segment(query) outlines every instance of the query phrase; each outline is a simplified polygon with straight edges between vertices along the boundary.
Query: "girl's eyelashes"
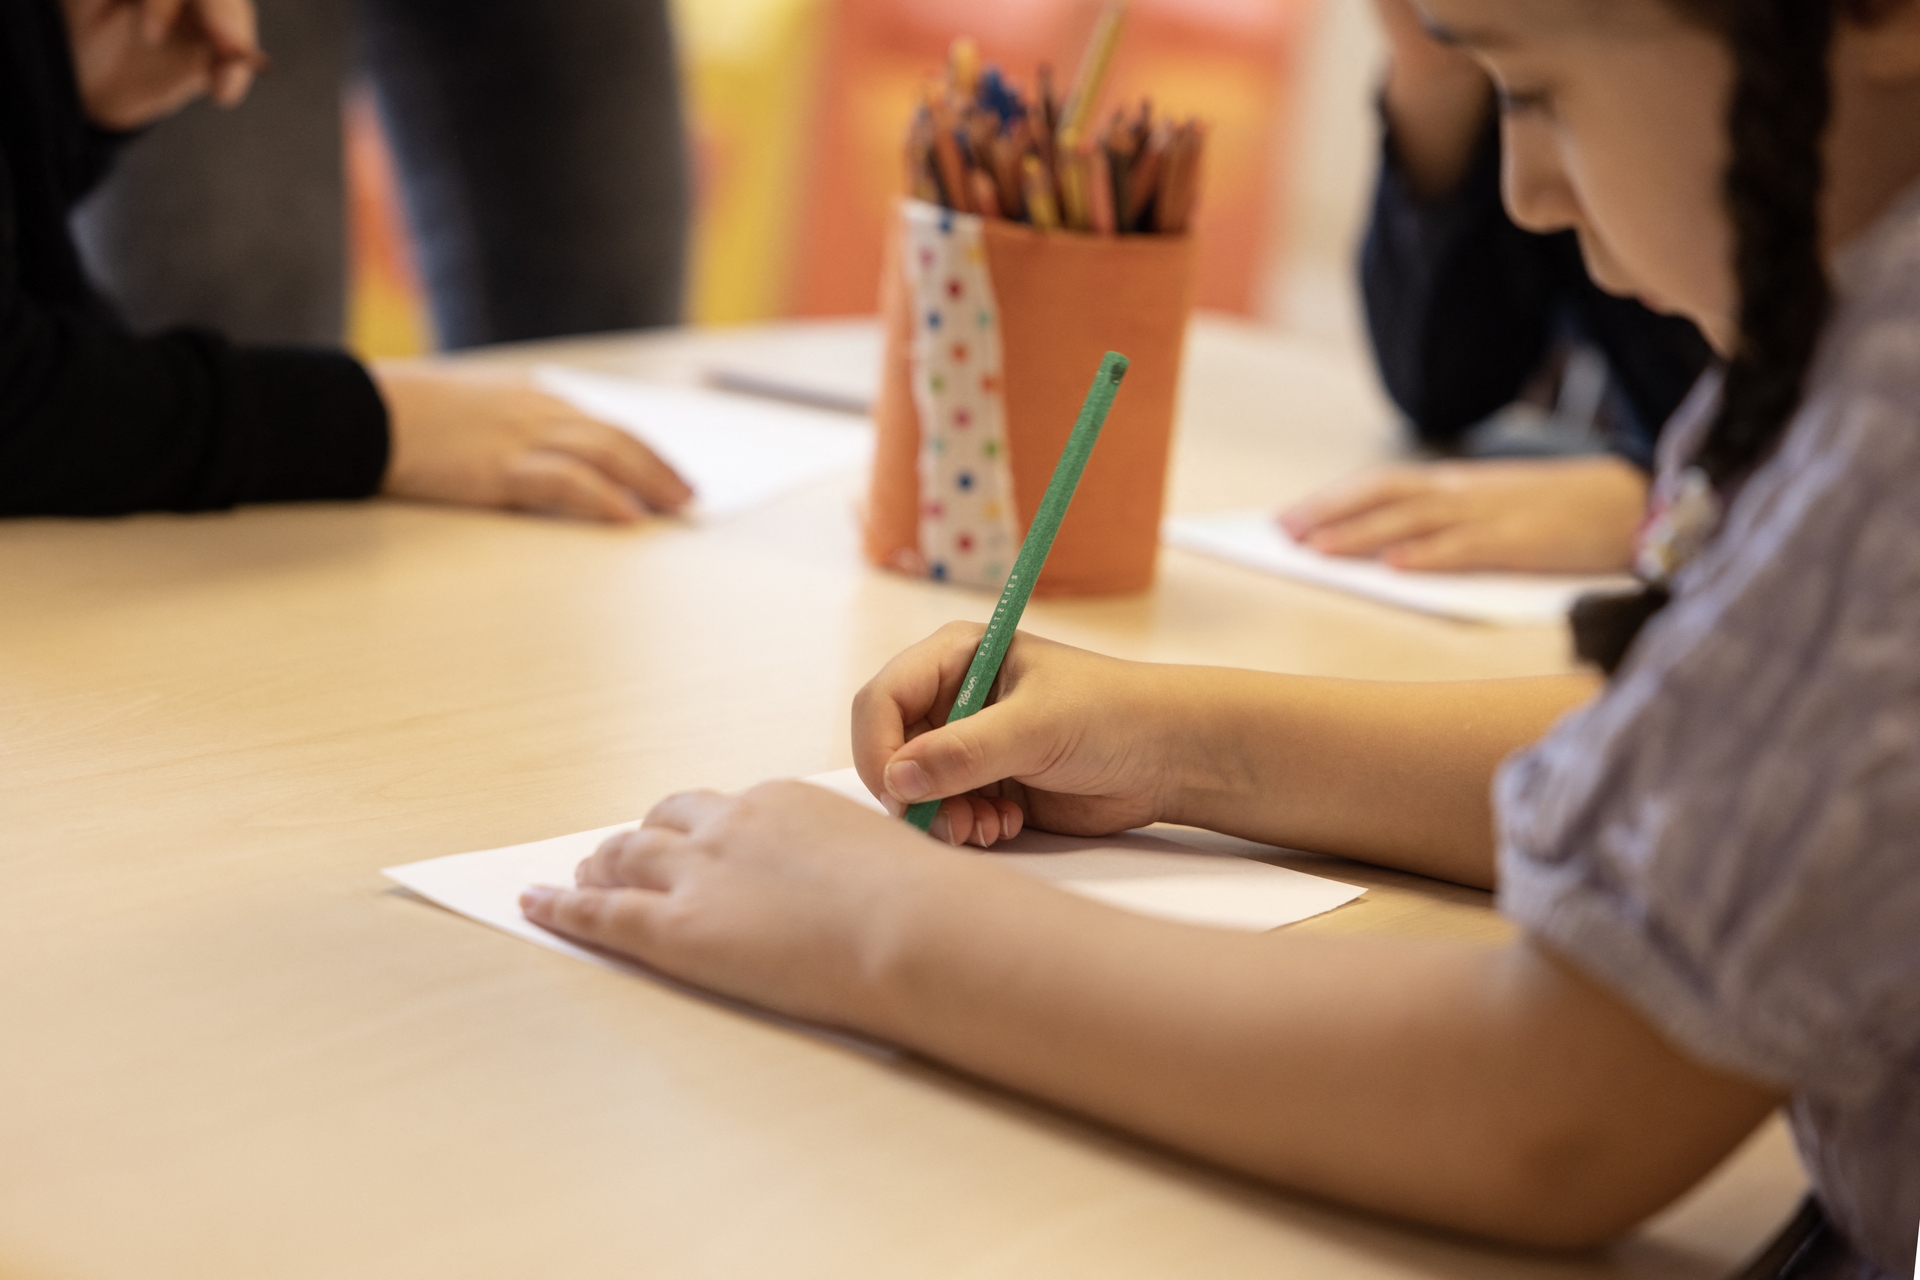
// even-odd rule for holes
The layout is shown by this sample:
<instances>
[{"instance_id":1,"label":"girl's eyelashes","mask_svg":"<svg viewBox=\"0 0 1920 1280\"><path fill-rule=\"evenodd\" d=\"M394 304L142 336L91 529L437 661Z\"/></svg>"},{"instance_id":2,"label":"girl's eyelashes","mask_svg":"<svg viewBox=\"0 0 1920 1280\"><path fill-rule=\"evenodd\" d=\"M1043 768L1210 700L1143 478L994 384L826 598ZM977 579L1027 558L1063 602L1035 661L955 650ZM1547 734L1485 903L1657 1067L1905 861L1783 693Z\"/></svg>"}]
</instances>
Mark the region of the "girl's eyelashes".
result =
<instances>
[{"instance_id":1,"label":"girl's eyelashes","mask_svg":"<svg viewBox=\"0 0 1920 1280\"><path fill-rule=\"evenodd\" d=\"M1502 84L1496 84L1497 107L1502 116L1512 117L1538 113L1543 115L1551 109L1551 96L1546 90L1529 90L1515 89Z\"/></svg>"}]
</instances>

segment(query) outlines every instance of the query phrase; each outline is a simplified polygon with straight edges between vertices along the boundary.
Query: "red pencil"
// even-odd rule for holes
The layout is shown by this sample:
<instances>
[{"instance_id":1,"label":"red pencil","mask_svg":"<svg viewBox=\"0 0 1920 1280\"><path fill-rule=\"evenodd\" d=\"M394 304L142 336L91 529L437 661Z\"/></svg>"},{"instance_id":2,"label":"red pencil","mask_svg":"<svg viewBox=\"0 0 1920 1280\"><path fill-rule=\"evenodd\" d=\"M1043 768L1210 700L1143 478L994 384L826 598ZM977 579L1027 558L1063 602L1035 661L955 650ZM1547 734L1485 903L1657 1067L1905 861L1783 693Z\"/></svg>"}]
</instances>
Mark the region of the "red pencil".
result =
<instances>
[{"instance_id":1,"label":"red pencil","mask_svg":"<svg viewBox=\"0 0 1920 1280\"><path fill-rule=\"evenodd\" d=\"M1143 219L1161 183L1163 167L1170 138L1170 130L1162 123L1153 127L1135 158L1131 167L1123 217L1124 225L1130 230L1146 231L1153 229L1143 225Z\"/></svg>"},{"instance_id":2,"label":"red pencil","mask_svg":"<svg viewBox=\"0 0 1920 1280\"><path fill-rule=\"evenodd\" d=\"M933 124L933 148L939 178L949 205L959 212L972 212L965 167L955 140L955 124L942 92L931 84L926 91L926 101Z\"/></svg>"},{"instance_id":3,"label":"red pencil","mask_svg":"<svg viewBox=\"0 0 1920 1280\"><path fill-rule=\"evenodd\" d=\"M1088 187L1087 196L1087 210L1090 229L1097 234L1112 235L1116 232L1113 183L1107 150L1102 144L1094 143L1089 147L1086 170Z\"/></svg>"},{"instance_id":4,"label":"red pencil","mask_svg":"<svg viewBox=\"0 0 1920 1280\"><path fill-rule=\"evenodd\" d=\"M998 218L1003 215L993 178L986 171L979 169L970 169L968 173L969 185L969 195L975 211L986 217Z\"/></svg>"},{"instance_id":5,"label":"red pencil","mask_svg":"<svg viewBox=\"0 0 1920 1280\"><path fill-rule=\"evenodd\" d=\"M1188 232L1198 200L1201 166L1207 135L1207 125L1202 121L1195 119L1188 122L1189 145L1185 179L1174 214L1174 230L1176 234Z\"/></svg>"},{"instance_id":6,"label":"red pencil","mask_svg":"<svg viewBox=\"0 0 1920 1280\"><path fill-rule=\"evenodd\" d=\"M1029 146L1028 126L1024 120L1015 120L1008 132L993 139L990 149L990 158L1000 206L1010 216L1017 216L1025 204L1022 189L1021 161Z\"/></svg>"}]
</instances>

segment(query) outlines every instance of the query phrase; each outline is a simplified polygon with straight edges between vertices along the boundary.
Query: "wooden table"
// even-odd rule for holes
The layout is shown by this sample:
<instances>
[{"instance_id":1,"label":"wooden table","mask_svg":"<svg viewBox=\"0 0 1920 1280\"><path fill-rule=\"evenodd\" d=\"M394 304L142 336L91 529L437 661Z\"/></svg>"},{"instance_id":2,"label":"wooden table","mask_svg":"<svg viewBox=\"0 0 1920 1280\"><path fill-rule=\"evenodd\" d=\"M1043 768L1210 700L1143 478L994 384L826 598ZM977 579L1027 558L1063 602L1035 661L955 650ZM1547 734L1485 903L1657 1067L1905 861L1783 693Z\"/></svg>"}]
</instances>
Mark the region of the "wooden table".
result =
<instances>
[{"instance_id":1,"label":"wooden table","mask_svg":"<svg viewBox=\"0 0 1920 1280\"><path fill-rule=\"evenodd\" d=\"M991 599L866 570L856 559L853 481L819 486L707 531L660 522L635 530L381 503L0 526L0 1278L836 1277L1719 1276L1782 1218L1803 1184L1779 1125L1771 1126L1685 1206L1605 1256L1569 1259L1500 1252L1275 1193L920 1063L880 1063L635 979L545 952L429 907L384 882L380 866L620 822L667 791L845 766L849 696L888 656L953 616L985 618ZM1559 670L1565 643L1554 629L1488 629L1435 622L1168 551L1157 591L1137 598L1035 604L1032 630L1130 657L1227 663L1300 672L1429 679ZM1385 410L1355 356L1209 321L1192 343L1173 490L1175 510L1272 502L1382 455L1392 446ZM864 326L669 334L487 353L503 369L548 357L686 381L721 353L752 349L868 350ZM1503 928L1482 894L1340 863L1336 874L1373 886L1366 899L1301 928L1490 937Z\"/></svg>"}]
</instances>

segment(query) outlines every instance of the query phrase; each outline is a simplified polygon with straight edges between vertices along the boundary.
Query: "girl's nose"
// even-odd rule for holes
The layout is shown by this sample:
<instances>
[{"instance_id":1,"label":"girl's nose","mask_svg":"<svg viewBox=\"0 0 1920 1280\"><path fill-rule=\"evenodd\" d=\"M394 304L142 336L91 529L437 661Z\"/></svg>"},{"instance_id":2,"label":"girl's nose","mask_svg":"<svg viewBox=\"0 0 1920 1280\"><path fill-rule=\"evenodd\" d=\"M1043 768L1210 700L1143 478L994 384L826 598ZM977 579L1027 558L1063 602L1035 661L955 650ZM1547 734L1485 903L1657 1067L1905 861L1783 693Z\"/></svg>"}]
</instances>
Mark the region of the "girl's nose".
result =
<instances>
[{"instance_id":1,"label":"girl's nose","mask_svg":"<svg viewBox=\"0 0 1920 1280\"><path fill-rule=\"evenodd\" d=\"M1560 160L1557 144L1548 128L1536 123L1509 120L1503 124L1503 198L1511 219L1523 229L1537 233L1554 233L1579 225L1579 206Z\"/></svg>"}]
</instances>

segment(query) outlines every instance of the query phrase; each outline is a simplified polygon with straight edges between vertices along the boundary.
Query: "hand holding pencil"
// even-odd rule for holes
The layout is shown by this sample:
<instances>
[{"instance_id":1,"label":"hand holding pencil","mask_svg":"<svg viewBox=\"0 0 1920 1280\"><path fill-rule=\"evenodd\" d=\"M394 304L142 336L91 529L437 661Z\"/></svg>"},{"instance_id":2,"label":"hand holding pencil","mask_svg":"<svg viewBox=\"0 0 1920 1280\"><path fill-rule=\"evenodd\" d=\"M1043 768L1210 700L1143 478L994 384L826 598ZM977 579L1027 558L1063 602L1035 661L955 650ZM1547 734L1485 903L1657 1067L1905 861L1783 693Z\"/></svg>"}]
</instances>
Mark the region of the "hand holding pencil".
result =
<instances>
[{"instance_id":1,"label":"hand holding pencil","mask_svg":"<svg viewBox=\"0 0 1920 1280\"><path fill-rule=\"evenodd\" d=\"M966 719L984 708L1000 671L1001 664L1071 502L1130 362L1118 352L1108 352L1095 376L1082 409L1060 457L960 689L950 709L946 724ZM913 805L904 816L920 830L927 830L940 807L937 798Z\"/></svg>"},{"instance_id":2,"label":"hand holding pencil","mask_svg":"<svg viewBox=\"0 0 1920 1280\"><path fill-rule=\"evenodd\" d=\"M852 741L855 764L866 787L896 815L932 800L937 808L928 833L951 844L991 847L1029 827L1061 834L1104 836L1176 817L1173 793L1184 781L1164 750L1192 708L1164 698L1165 684L1151 680L1151 669L1019 632L1014 636L998 672L995 701L976 716L953 720L947 715L984 638L981 624L953 622L896 656L859 692L854 701Z\"/></svg>"}]
</instances>

